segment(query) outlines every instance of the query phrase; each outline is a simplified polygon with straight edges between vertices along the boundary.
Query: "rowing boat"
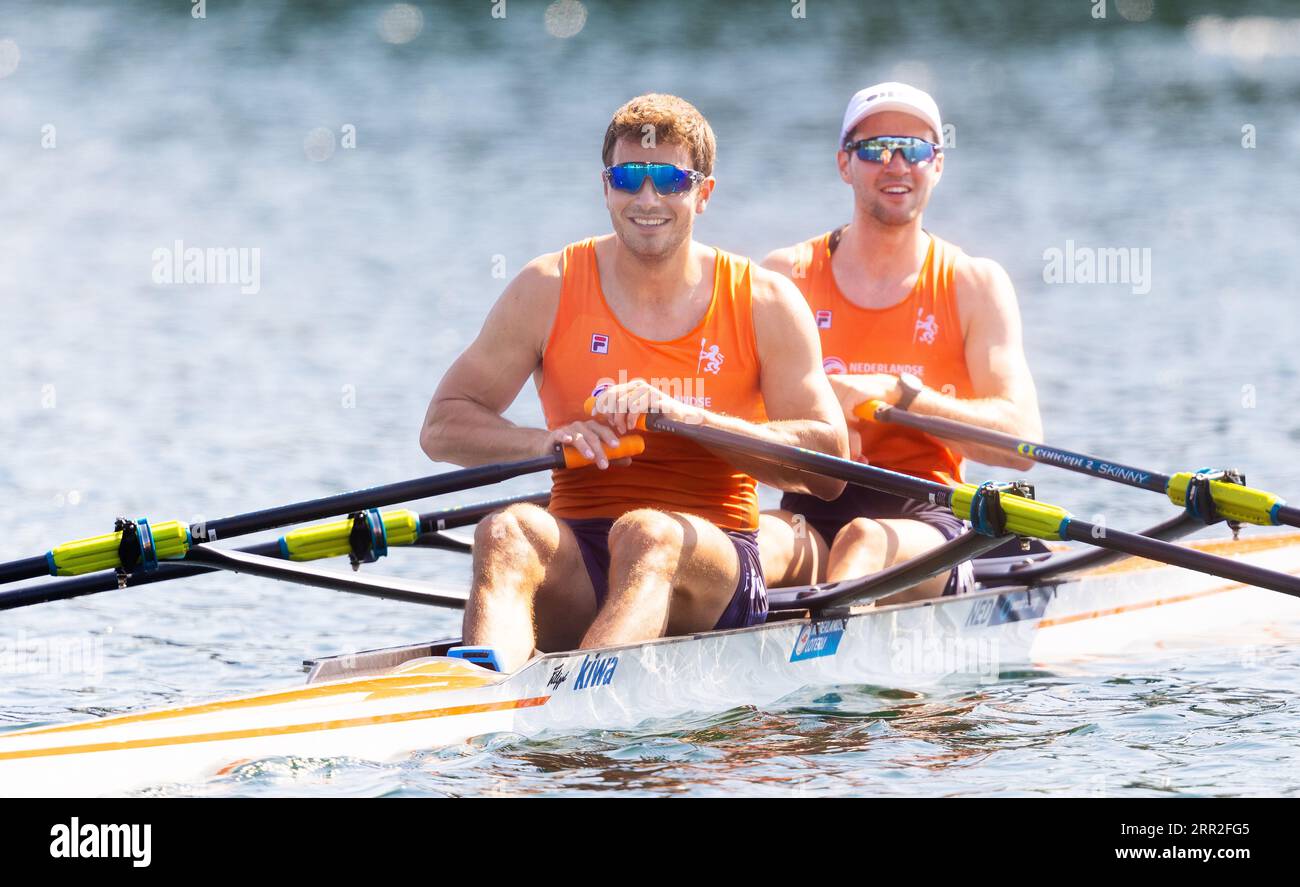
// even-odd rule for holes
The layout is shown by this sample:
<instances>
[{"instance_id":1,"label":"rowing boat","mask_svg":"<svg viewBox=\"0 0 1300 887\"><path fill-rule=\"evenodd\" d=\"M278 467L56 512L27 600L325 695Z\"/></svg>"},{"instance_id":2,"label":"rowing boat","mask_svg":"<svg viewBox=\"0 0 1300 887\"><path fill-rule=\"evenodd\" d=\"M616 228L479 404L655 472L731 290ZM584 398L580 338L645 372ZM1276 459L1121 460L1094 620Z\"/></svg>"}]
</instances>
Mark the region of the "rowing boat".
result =
<instances>
[{"instance_id":1,"label":"rowing boat","mask_svg":"<svg viewBox=\"0 0 1300 887\"><path fill-rule=\"evenodd\" d=\"M1178 641L1218 638L1227 627L1300 625L1300 599L1136 558L1043 583L1006 584L1026 558L1001 559L987 571L984 590L955 598L889 606L847 607L811 615L800 609L780 611L765 625L624 646L541 655L508 676L445 654L455 639L344 655L312 661L306 686L0 734L0 793L7 795L103 795L167 783L193 783L229 773L240 763L281 756L385 760L479 736L628 728L650 719L771 703L806 686L868 684L920 689L951 681L993 681L1004 673L1100 656L1137 653ZM1246 539L1199 542L1192 548L1290 574L1300 573L1300 533L1274 533Z\"/></svg>"},{"instance_id":2,"label":"rowing boat","mask_svg":"<svg viewBox=\"0 0 1300 887\"><path fill-rule=\"evenodd\" d=\"M1300 626L1300 533L1274 532L1238 540L1240 524L1300 527L1300 512L1273 494L1247 487L1239 473L1168 475L1163 490L1183 509L1180 515L1138 534L1078 520L1061 507L1038 501L1027 484L944 485L833 457L652 415L641 419L642 431L683 435L707 446L946 506L972 527L944 545L868 577L770 592L770 619L763 625L613 647L541 654L508 675L456 656L457 639L335 656L310 663L307 686L0 733L0 795L110 795L150 786L208 780L247 762L282 756L383 760L484 735L627 728L652 719L774 702L805 687L866 683L920 689L947 681L995 681L1004 673L1200 640L1221 644L1226 628ZM58 545L41 555L0 564L0 583L34 578L45 572L67 578L0 592L0 610L221 570L439 607L464 607L466 598L413 581L320 569L302 562L347 554L355 569L400 544L465 551L470 547L442 531L470 525L509 501L544 501L537 495L427 513L377 510L382 506L583 463L573 452L559 448L548 456L463 470L223 518L200 525L119 519L113 533ZM893 606L879 602L972 559L979 590L967 595ZM275 542L219 549L214 541L342 513L348 519L292 530ZM1082 542L1083 550L1000 553L1018 539ZM1179 546L1173 540L1225 520L1234 538ZM619 447L634 456L643 442L629 436Z\"/></svg>"}]
</instances>

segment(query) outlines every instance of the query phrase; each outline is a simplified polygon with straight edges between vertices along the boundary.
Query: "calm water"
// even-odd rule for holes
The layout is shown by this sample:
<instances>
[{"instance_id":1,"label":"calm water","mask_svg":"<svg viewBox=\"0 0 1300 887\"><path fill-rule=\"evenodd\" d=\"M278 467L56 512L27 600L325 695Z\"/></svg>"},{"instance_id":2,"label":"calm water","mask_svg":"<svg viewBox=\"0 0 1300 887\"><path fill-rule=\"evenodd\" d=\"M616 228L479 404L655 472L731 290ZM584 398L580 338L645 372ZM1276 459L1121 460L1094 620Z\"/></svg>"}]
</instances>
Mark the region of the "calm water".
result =
<instances>
[{"instance_id":1,"label":"calm water","mask_svg":"<svg viewBox=\"0 0 1300 887\"><path fill-rule=\"evenodd\" d=\"M418 19L386 4L211 4L201 21L176 3L7 4L0 32L0 164L0 309L0 560L31 555L67 539L108 531L116 514L195 520L430 472L415 439L429 394L509 276L536 254L608 228L597 181L600 141L611 110L640 91L676 91L708 114L719 138L718 189L698 236L730 250L757 255L842 223L851 203L832 166L839 113L856 87L893 77L931 88L955 130L927 227L973 253L998 258L1016 282L1049 440L1159 469L1238 465L1254 485L1300 496L1296 273L1293 252L1300 230L1300 13L1292 3L1114 2L1101 22L1082 4L935 2L911 11L814 1L800 20L783 0L731 4L511 3L505 20L491 19L488 4L421 5ZM1287 646L1229 646L916 698L883 688L824 689L761 711L745 709L638 732L493 742L425 754L398 768L336 762L269 762L209 791L264 793L1008 793L1295 794L1300 662ZM8 649L59 637L89 645L96 668L34 674L16 666L0 685L0 717L7 724L60 720L297 681L301 658L455 633L458 616L227 575L3 613L0 634ZM1039 496L1134 529L1167 514L1158 497L1037 469ZM175 245L258 250L258 286L156 283L154 252ZM1149 250L1149 286L1045 283L1044 253L1069 246ZM400 552L382 569L455 587L467 579L467 562L450 554ZM526 392L508 415L536 424L537 400ZM537 490L543 479L523 478L490 495Z\"/></svg>"}]
</instances>

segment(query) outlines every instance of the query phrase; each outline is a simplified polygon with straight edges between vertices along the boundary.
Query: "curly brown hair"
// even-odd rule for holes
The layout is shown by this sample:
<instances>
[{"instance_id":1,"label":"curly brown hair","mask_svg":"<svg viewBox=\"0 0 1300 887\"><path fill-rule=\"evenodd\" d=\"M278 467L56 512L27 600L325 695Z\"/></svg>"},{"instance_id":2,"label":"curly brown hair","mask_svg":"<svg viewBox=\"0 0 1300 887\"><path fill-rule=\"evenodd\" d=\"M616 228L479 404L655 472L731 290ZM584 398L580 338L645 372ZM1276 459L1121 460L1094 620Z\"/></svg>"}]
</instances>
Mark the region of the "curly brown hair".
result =
<instances>
[{"instance_id":1,"label":"curly brown hair","mask_svg":"<svg viewBox=\"0 0 1300 887\"><path fill-rule=\"evenodd\" d=\"M611 166L614 147L619 140L626 137L643 139L650 133L658 143L677 144L685 146L691 155L693 169L707 176L712 174L716 153L716 141L711 127L702 114L690 103L676 96L652 93L636 97L626 103L615 112L606 132L602 152L602 159L606 167Z\"/></svg>"}]
</instances>

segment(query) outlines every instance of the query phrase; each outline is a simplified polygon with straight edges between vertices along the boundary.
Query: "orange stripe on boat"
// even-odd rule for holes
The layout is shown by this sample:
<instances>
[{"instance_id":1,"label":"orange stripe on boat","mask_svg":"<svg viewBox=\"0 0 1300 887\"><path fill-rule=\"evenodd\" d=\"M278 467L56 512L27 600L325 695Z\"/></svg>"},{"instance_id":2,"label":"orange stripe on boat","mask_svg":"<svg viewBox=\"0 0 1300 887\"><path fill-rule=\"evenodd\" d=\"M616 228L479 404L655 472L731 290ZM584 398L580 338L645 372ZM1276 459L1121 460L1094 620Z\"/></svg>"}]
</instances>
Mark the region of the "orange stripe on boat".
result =
<instances>
[{"instance_id":1,"label":"orange stripe on boat","mask_svg":"<svg viewBox=\"0 0 1300 887\"><path fill-rule=\"evenodd\" d=\"M480 675L460 669L445 669L437 672L411 670L404 673L388 673L367 679L345 678L332 682L305 685L298 688L137 713L112 716L95 720L28 729L0 735L0 744L9 738L84 730L276 705L286 703L303 702L333 696L368 692L368 700L425 692L470 689L498 682L502 676ZM475 666L474 671L482 671Z\"/></svg>"},{"instance_id":2,"label":"orange stripe on boat","mask_svg":"<svg viewBox=\"0 0 1300 887\"><path fill-rule=\"evenodd\" d=\"M518 709L544 705L551 697L545 696L420 711L395 713L312 723L167 737L161 737L5 752L0 752L0 760L11 760L168 746L325 731L452 716Z\"/></svg>"}]
</instances>

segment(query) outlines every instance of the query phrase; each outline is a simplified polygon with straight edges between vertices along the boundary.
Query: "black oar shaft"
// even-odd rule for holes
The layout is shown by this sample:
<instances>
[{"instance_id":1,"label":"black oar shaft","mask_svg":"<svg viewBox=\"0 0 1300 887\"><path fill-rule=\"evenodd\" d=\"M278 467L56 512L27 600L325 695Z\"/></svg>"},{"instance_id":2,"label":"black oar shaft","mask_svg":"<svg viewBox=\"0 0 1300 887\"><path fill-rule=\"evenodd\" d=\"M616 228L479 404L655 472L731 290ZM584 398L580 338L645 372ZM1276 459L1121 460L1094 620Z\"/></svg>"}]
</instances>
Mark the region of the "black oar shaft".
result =
<instances>
[{"instance_id":1,"label":"black oar shaft","mask_svg":"<svg viewBox=\"0 0 1300 887\"><path fill-rule=\"evenodd\" d=\"M564 468L564 454L558 450L554 454L529 459L450 471L441 474L353 491L284 506L260 510L190 525L190 534L195 544L236 537L298 523L319 520L364 510L383 507L491 484L534 472ZM0 564L0 584L51 575L46 556L36 556ZM109 587L116 587L115 579Z\"/></svg>"},{"instance_id":2,"label":"black oar shaft","mask_svg":"<svg viewBox=\"0 0 1300 887\"><path fill-rule=\"evenodd\" d=\"M465 607L466 599L464 595L446 593L422 582L380 575L360 576L326 570L300 563L286 561L244 552L197 546L187 557L223 570L385 599L460 609Z\"/></svg>"},{"instance_id":3,"label":"black oar shaft","mask_svg":"<svg viewBox=\"0 0 1300 887\"><path fill-rule=\"evenodd\" d=\"M1082 521L1072 519L1066 526L1064 535L1069 539L1192 570L1207 573L1246 584L1300 597L1300 577L1268 569L1206 552L1174 545L1144 536L1102 527Z\"/></svg>"},{"instance_id":4,"label":"black oar shaft","mask_svg":"<svg viewBox=\"0 0 1300 887\"><path fill-rule=\"evenodd\" d=\"M936 416L914 414L897 408L884 407L875 411L874 420L904 426L923 431L938 437L977 443L1001 450L1014 452L1033 461L1159 493L1166 494L1170 479L1169 475L1106 460L1099 457L1025 440L1003 433Z\"/></svg>"},{"instance_id":5,"label":"black oar shaft","mask_svg":"<svg viewBox=\"0 0 1300 887\"><path fill-rule=\"evenodd\" d=\"M678 422L655 414L645 416L645 426L651 430L675 433L692 439L703 446L740 453L750 458L799 469L910 499L926 500L942 506L951 503L952 489L943 484L873 466L869 466L803 448L765 441L706 426Z\"/></svg>"},{"instance_id":6,"label":"black oar shaft","mask_svg":"<svg viewBox=\"0 0 1300 887\"><path fill-rule=\"evenodd\" d=\"M119 589L118 578L115 572L100 572L92 574L44 582L0 593L0 611L36 604L69 599ZM436 536L439 531L472 525L488 514L512 504L525 502L544 505L550 493L536 493L459 506L453 506L424 513L419 516L421 535ZM133 572L125 579L128 588L218 571L218 567L208 566L187 560L161 562L156 572ZM234 549L239 552L271 558L282 558L279 540L273 540Z\"/></svg>"},{"instance_id":7,"label":"black oar shaft","mask_svg":"<svg viewBox=\"0 0 1300 887\"><path fill-rule=\"evenodd\" d=\"M100 572L74 577L47 581L5 591L0 594L0 610L16 609L32 605L64 600L119 589L118 580L113 572ZM215 568L180 562L163 562L156 571L147 573L139 572L130 574L126 583L127 587L134 587L212 572Z\"/></svg>"},{"instance_id":8,"label":"black oar shaft","mask_svg":"<svg viewBox=\"0 0 1300 887\"><path fill-rule=\"evenodd\" d=\"M828 476L912 498L923 498L948 507L953 499L952 489L940 484L800 448L774 443L719 429L674 421L652 414L645 418L645 426L653 430L675 433L708 447L735 452L754 458L798 466ZM1300 578L1211 554L1124 532L1100 527L1071 517L1061 522L1060 530L1066 538L1288 594L1300 596Z\"/></svg>"},{"instance_id":9,"label":"black oar shaft","mask_svg":"<svg viewBox=\"0 0 1300 887\"><path fill-rule=\"evenodd\" d=\"M499 482L525 474L562 467L563 463L557 454L525 460L457 470L437 475L343 493L299 503L247 513L194 525L192 529L195 542L210 542L309 521L319 520L360 510L383 507Z\"/></svg>"},{"instance_id":10,"label":"black oar shaft","mask_svg":"<svg viewBox=\"0 0 1300 887\"><path fill-rule=\"evenodd\" d=\"M36 556L0 564L0 584L18 581L39 576L49 575L48 563L45 556Z\"/></svg>"}]
</instances>

